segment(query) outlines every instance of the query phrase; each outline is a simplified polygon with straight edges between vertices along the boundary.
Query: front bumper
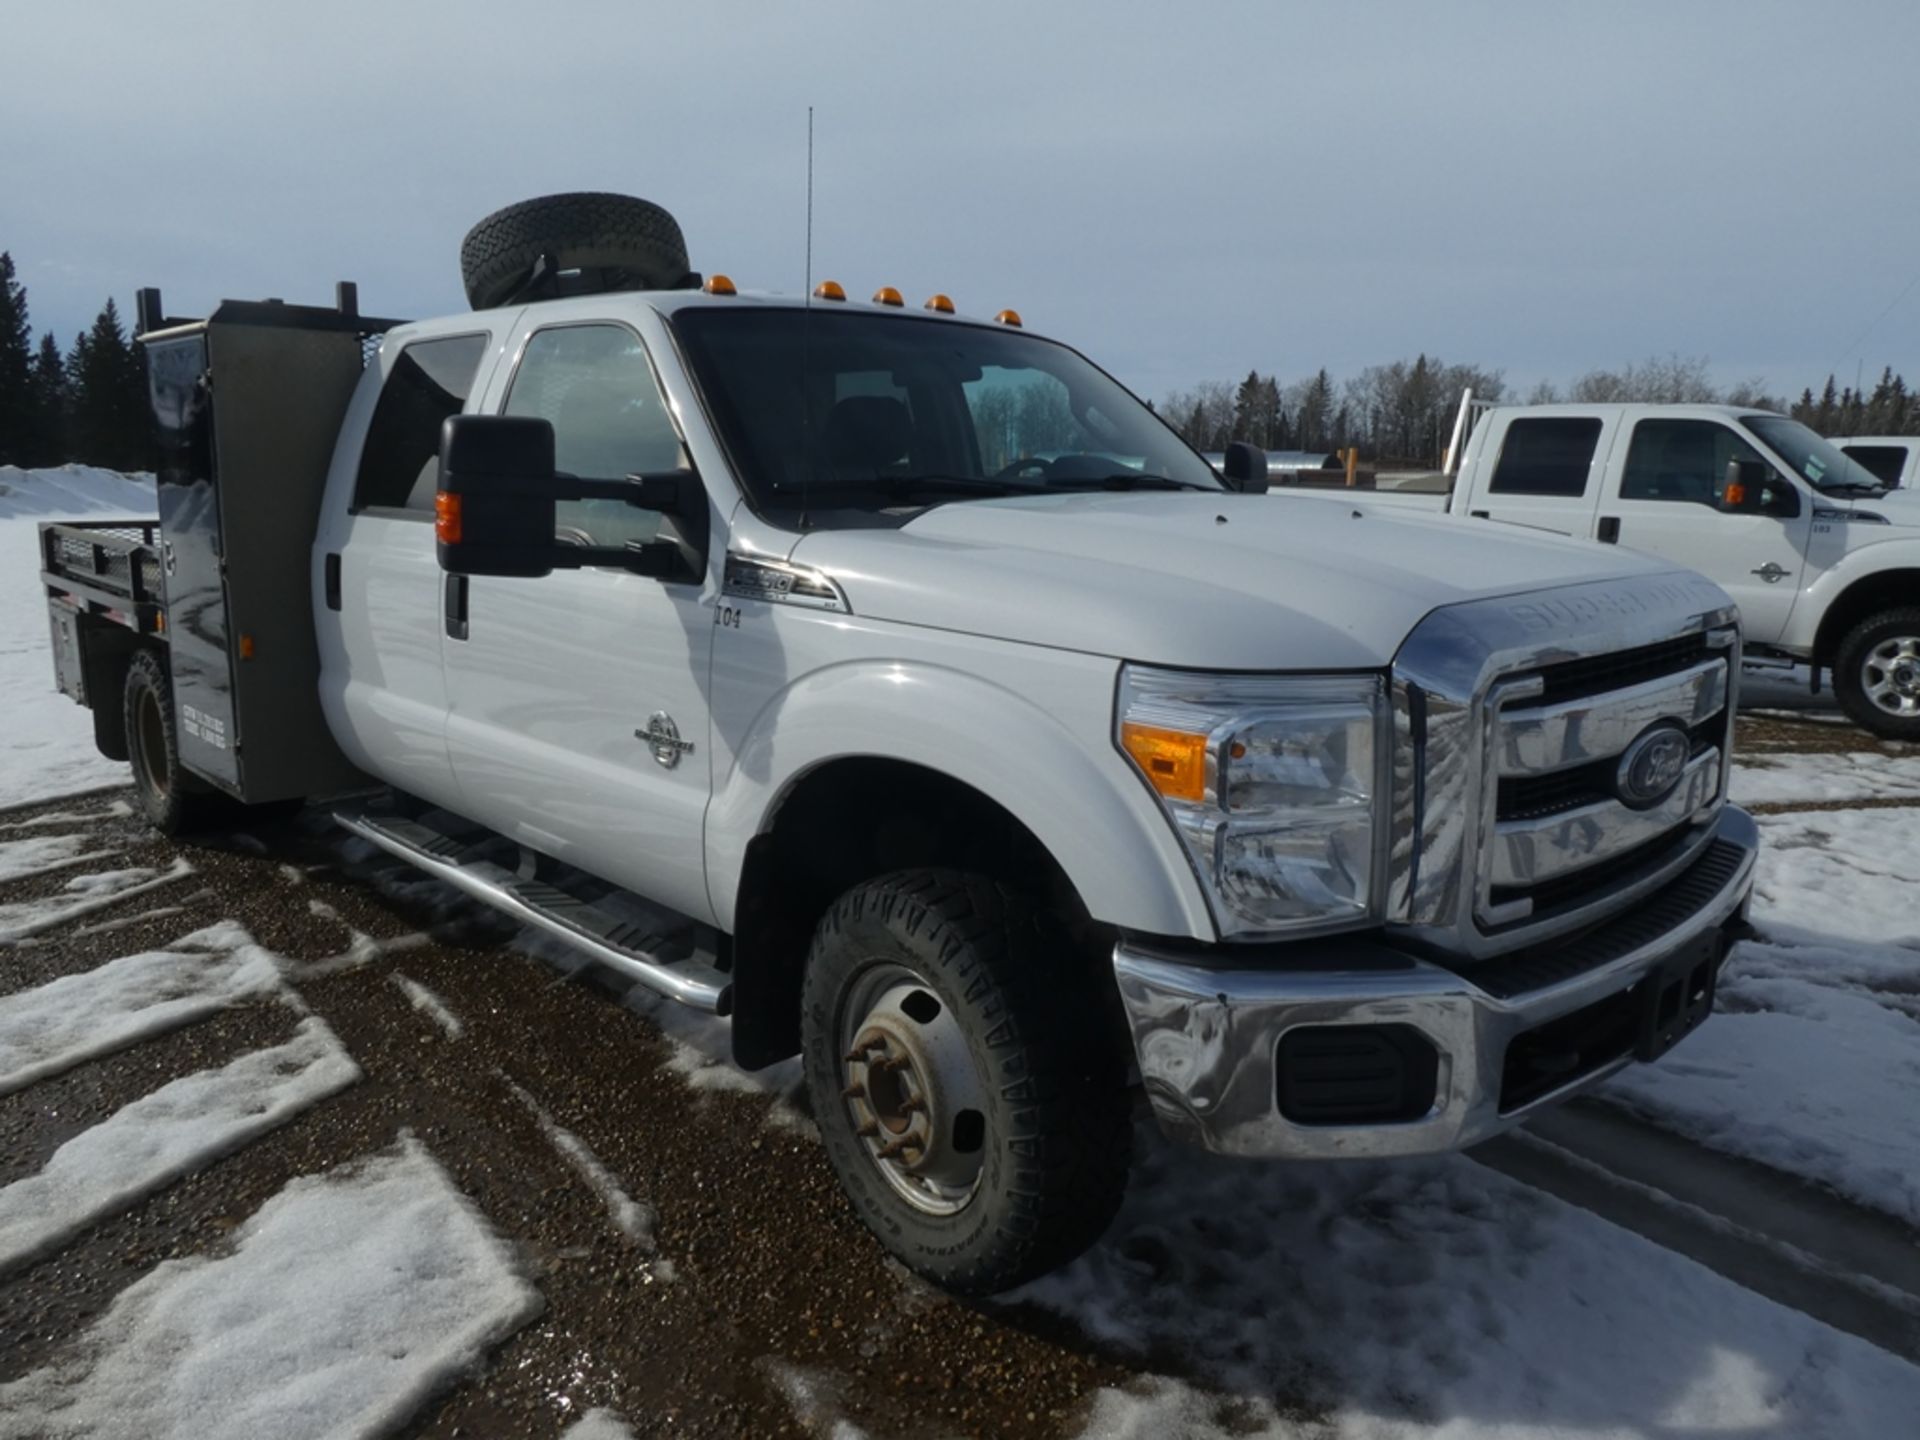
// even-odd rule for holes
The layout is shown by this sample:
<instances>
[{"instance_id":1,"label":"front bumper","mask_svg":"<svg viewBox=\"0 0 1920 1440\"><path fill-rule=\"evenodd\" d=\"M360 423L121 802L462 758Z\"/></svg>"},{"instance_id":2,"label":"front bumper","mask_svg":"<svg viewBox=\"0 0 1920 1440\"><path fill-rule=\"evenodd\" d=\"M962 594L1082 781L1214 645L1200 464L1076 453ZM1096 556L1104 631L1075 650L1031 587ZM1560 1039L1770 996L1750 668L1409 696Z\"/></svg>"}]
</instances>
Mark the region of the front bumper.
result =
<instances>
[{"instance_id":1,"label":"front bumper","mask_svg":"<svg viewBox=\"0 0 1920 1440\"><path fill-rule=\"evenodd\" d=\"M1451 1152L1484 1140L1678 1039L1710 1005L1712 981L1727 948L1743 927L1758 850L1758 827L1744 811L1728 806L1702 856L1660 891L1588 934L1452 971L1376 938L1302 942L1252 951L1244 947L1155 948L1123 938L1113 960L1145 1087L1162 1129L1172 1137L1227 1155L1322 1158ZM1660 989L1677 994L1686 974L1706 978L1698 1015L1668 1025ZM1367 1096L1412 1095L1412 1109L1382 1120ZM1300 1081L1302 1054L1315 1081ZM1342 1107L1374 1118L1342 1119Z\"/></svg>"}]
</instances>

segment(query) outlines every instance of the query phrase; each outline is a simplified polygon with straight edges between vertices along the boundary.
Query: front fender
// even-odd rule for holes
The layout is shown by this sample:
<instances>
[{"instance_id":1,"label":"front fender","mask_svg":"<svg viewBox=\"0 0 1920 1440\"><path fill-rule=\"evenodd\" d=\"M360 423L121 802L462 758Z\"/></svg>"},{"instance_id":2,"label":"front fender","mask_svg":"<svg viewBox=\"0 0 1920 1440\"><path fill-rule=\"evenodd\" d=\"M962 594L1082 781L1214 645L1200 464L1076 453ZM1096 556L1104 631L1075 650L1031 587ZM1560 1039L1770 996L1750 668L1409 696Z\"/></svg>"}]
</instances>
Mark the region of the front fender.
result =
<instances>
[{"instance_id":1,"label":"front fender","mask_svg":"<svg viewBox=\"0 0 1920 1440\"><path fill-rule=\"evenodd\" d=\"M1836 602L1856 583L1893 572L1910 571L1920 575L1920 537L1911 532L1849 549L1809 583L1793 608L1786 635L1782 637L1781 646L1797 654L1810 654L1815 647L1822 624Z\"/></svg>"},{"instance_id":2,"label":"front fender","mask_svg":"<svg viewBox=\"0 0 1920 1440\"><path fill-rule=\"evenodd\" d=\"M747 844L770 827L782 800L804 775L836 759L877 756L914 763L970 786L1018 818L1052 854L1096 920L1137 931L1212 940L1215 930L1196 879L1157 803L1110 742L1116 663L1099 657L1036 650L1010 663L1022 673L989 680L945 665L896 659L857 660L812 671L775 692L737 735L720 738L732 752L731 769L717 783L705 830L709 889L720 927L733 930Z\"/></svg>"}]
</instances>

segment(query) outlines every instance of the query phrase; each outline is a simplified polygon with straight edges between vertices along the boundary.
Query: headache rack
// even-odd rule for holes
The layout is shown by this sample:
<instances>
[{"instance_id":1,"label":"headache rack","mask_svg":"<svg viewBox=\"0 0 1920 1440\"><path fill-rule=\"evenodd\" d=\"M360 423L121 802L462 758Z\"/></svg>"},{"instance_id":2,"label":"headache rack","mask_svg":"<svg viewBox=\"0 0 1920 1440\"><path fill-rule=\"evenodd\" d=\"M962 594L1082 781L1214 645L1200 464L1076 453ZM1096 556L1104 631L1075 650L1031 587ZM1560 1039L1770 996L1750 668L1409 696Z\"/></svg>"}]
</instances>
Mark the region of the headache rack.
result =
<instances>
[{"instance_id":1,"label":"headache rack","mask_svg":"<svg viewBox=\"0 0 1920 1440\"><path fill-rule=\"evenodd\" d=\"M139 339L155 428L157 519L45 523L39 534L60 690L94 710L96 735L107 754L124 753L120 692L130 655L140 647L165 647L183 767L248 804L323 794L361 782L326 729L318 697L318 658L311 598L311 549L334 445L345 411L382 333L401 322L360 315L356 287L343 281L330 308L265 301L224 301L204 320L167 317L157 289L138 292Z\"/></svg>"}]
</instances>

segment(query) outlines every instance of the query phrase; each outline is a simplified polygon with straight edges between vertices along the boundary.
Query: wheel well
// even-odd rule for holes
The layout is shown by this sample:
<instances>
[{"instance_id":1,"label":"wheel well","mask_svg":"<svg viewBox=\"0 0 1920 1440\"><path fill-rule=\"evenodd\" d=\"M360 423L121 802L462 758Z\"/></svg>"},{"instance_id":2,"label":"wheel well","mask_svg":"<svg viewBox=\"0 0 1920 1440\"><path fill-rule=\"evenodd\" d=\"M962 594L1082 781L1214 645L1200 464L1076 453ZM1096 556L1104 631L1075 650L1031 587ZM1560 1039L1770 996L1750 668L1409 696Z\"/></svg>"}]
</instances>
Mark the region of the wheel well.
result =
<instances>
[{"instance_id":1,"label":"wheel well","mask_svg":"<svg viewBox=\"0 0 1920 1440\"><path fill-rule=\"evenodd\" d=\"M83 620L83 671L86 696L92 719L97 750L109 760L126 761L129 755L125 725L124 692L127 672L134 656L145 648L160 649L124 627L90 617Z\"/></svg>"},{"instance_id":2,"label":"wheel well","mask_svg":"<svg viewBox=\"0 0 1920 1440\"><path fill-rule=\"evenodd\" d=\"M1816 665L1832 668L1845 637L1863 620L1881 611L1915 605L1920 594L1920 570L1905 569L1881 572L1858 580L1841 593L1823 616L1816 635L1813 660Z\"/></svg>"},{"instance_id":3,"label":"wheel well","mask_svg":"<svg viewBox=\"0 0 1920 1440\"><path fill-rule=\"evenodd\" d=\"M1092 927L1083 903L1062 868L1030 830L995 800L940 772L898 760L864 756L831 762L804 775L779 806L769 827L747 845L731 945L734 980L733 1047L736 1062L753 1070L798 1053L800 980L817 922L840 895L866 880L899 870L943 866L981 873L1019 888L1063 917L1075 936L1087 936Z\"/></svg>"}]
</instances>

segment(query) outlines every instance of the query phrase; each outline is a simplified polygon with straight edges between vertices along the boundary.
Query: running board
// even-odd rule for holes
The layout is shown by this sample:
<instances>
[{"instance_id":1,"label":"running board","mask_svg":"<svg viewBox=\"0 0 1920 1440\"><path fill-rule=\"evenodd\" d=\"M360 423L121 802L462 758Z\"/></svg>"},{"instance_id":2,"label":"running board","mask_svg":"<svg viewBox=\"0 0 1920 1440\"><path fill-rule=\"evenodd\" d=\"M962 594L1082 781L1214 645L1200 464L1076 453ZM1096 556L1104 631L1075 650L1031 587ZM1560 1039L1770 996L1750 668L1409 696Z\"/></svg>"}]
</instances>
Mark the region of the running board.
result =
<instances>
[{"instance_id":1,"label":"running board","mask_svg":"<svg viewBox=\"0 0 1920 1440\"><path fill-rule=\"evenodd\" d=\"M470 857L462 842L416 821L335 811L331 818L346 830L441 881L525 923L541 929L622 974L692 1008L722 1016L731 1012L731 983L725 972L694 959L669 963L625 941L638 928L543 882L527 879L493 862Z\"/></svg>"}]
</instances>

